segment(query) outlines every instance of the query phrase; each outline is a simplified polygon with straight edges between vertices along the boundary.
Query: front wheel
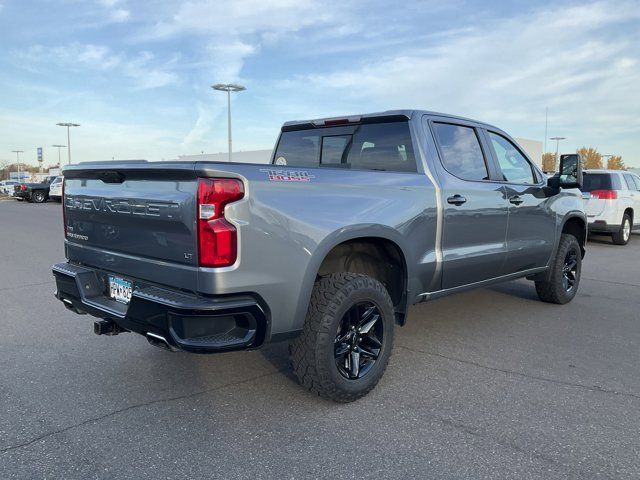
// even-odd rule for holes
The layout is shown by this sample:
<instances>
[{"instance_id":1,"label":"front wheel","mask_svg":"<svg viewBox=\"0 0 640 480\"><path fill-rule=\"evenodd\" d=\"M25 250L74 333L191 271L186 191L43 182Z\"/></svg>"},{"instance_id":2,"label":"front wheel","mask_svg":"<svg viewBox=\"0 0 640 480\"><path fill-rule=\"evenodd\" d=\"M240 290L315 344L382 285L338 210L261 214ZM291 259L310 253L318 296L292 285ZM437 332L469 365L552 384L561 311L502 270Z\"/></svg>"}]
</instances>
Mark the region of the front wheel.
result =
<instances>
[{"instance_id":1,"label":"front wheel","mask_svg":"<svg viewBox=\"0 0 640 480\"><path fill-rule=\"evenodd\" d=\"M351 402L365 395L375 387L387 367L393 346L395 321L393 303L386 289L379 281L364 275L352 273L336 273L322 277L316 282L301 335L291 342L291 354L294 371L301 384L313 393L338 402Z\"/></svg>"},{"instance_id":2,"label":"front wheel","mask_svg":"<svg viewBox=\"0 0 640 480\"><path fill-rule=\"evenodd\" d=\"M560 304L565 304L571 301L576 295L580 281L582 256L579 242L574 235L562 234L555 258L551 266L551 270L545 280L535 282L536 290L539 297L544 302Z\"/></svg>"}]
</instances>

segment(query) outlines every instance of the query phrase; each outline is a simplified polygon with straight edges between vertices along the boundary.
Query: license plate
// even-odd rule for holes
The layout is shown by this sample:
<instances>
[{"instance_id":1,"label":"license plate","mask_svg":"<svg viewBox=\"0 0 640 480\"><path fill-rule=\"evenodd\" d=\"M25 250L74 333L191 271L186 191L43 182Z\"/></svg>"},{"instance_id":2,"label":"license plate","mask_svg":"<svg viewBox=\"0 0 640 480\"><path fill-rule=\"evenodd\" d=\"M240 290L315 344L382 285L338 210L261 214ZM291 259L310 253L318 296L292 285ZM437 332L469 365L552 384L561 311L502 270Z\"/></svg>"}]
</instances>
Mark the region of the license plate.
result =
<instances>
[{"instance_id":1,"label":"license plate","mask_svg":"<svg viewBox=\"0 0 640 480\"><path fill-rule=\"evenodd\" d=\"M119 277L109 276L109 294L111 298L119 302L126 304L130 302L132 294L132 282Z\"/></svg>"}]
</instances>

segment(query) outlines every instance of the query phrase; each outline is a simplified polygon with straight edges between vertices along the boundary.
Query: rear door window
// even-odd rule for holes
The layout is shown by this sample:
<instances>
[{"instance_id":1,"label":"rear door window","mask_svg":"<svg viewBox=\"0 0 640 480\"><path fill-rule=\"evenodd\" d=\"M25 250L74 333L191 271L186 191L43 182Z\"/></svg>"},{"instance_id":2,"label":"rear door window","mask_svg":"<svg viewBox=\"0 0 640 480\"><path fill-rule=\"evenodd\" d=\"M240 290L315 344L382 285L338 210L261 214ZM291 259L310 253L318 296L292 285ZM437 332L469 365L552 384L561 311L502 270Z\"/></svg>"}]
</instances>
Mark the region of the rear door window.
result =
<instances>
[{"instance_id":1,"label":"rear door window","mask_svg":"<svg viewBox=\"0 0 640 480\"><path fill-rule=\"evenodd\" d=\"M634 176L634 181L636 186L636 190L640 191L640 177Z\"/></svg>"},{"instance_id":2,"label":"rear door window","mask_svg":"<svg viewBox=\"0 0 640 480\"><path fill-rule=\"evenodd\" d=\"M435 134L442 156L442 161L445 169L454 175L462 179L476 181L489 179L488 171L484 157L475 129L471 127L444 123L433 123Z\"/></svg>"},{"instance_id":3,"label":"rear door window","mask_svg":"<svg viewBox=\"0 0 640 480\"><path fill-rule=\"evenodd\" d=\"M364 124L337 128L332 127L282 132L273 163L277 165L299 167L314 167L323 166L367 170L406 172L416 172L417 170L408 121Z\"/></svg>"},{"instance_id":4,"label":"rear door window","mask_svg":"<svg viewBox=\"0 0 640 480\"><path fill-rule=\"evenodd\" d=\"M629 190L636 190L636 186L635 183L634 178L632 175L628 174L624 174L624 178L627 186Z\"/></svg>"}]
</instances>

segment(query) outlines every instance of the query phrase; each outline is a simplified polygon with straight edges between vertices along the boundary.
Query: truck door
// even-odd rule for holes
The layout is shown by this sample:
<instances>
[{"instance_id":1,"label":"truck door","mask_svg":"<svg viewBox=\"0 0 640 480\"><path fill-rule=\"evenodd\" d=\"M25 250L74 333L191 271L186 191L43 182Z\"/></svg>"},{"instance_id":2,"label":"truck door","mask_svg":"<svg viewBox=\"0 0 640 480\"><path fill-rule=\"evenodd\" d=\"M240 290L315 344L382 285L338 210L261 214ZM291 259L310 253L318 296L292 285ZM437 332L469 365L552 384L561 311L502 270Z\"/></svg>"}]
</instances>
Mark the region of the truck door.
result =
<instances>
[{"instance_id":1,"label":"truck door","mask_svg":"<svg viewBox=\"0 0 640 480\"><path fill-rule=\"evenodd\" d=\"M500 133L487 130L486 136L505 188L509 213L507 236L507 252L504 275L547 265L553 251L556 240L556 216L549 204L555 197L547 197L544 189L546 181L517 146L509 139Z\"/></svg>"},{"instance_id":2,"label":"truck door","mask_svg":"<svg viewBox=\"0 0 640 480\"><path fill-rule=\"evenodd\" d=\"M502 270L506 255L506 238L508 211L508 204L502 184L493 180L492 172L493 164L481 145L479 132L473 124L464 122L456 123L433 121L431 125L440 158L440 162L437 167L441 184L444 209L444 216L442 240L442 288L446 289L469 284L499 276Z\"/></svg>"}]
</instances>

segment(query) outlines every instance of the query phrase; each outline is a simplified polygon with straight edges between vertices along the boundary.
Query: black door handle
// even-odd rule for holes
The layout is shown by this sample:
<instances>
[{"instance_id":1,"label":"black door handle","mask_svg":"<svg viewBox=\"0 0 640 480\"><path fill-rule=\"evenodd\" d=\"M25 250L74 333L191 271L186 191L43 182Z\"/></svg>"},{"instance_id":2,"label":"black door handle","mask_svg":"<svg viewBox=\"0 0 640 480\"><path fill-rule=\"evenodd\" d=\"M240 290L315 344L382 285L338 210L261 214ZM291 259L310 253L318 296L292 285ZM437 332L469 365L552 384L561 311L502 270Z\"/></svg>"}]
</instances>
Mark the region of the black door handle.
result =
<instances>
[{"instance_id":1,"label":"black door handle","mask_svg":"<svg viewBox=\"0 0 640 480\"><path fill-rule=\"evenodd\" d=\"M447 198L447 202L450 204L459 206L459 205L466 203L467 199L464 197L458 194L452 196Z\"/></svg>"},{"instance_id":2,"label":"black door handle","mask_svg":"<svg viewBox=\"0 0 640 480\"><path fill-rule=\"evenodd\" d=\"M513 205L518 205L524 202L524 201L520 196L516 195L513 196L509 198L510 203L515 204Z\"/></svg>"}]
</instances>

